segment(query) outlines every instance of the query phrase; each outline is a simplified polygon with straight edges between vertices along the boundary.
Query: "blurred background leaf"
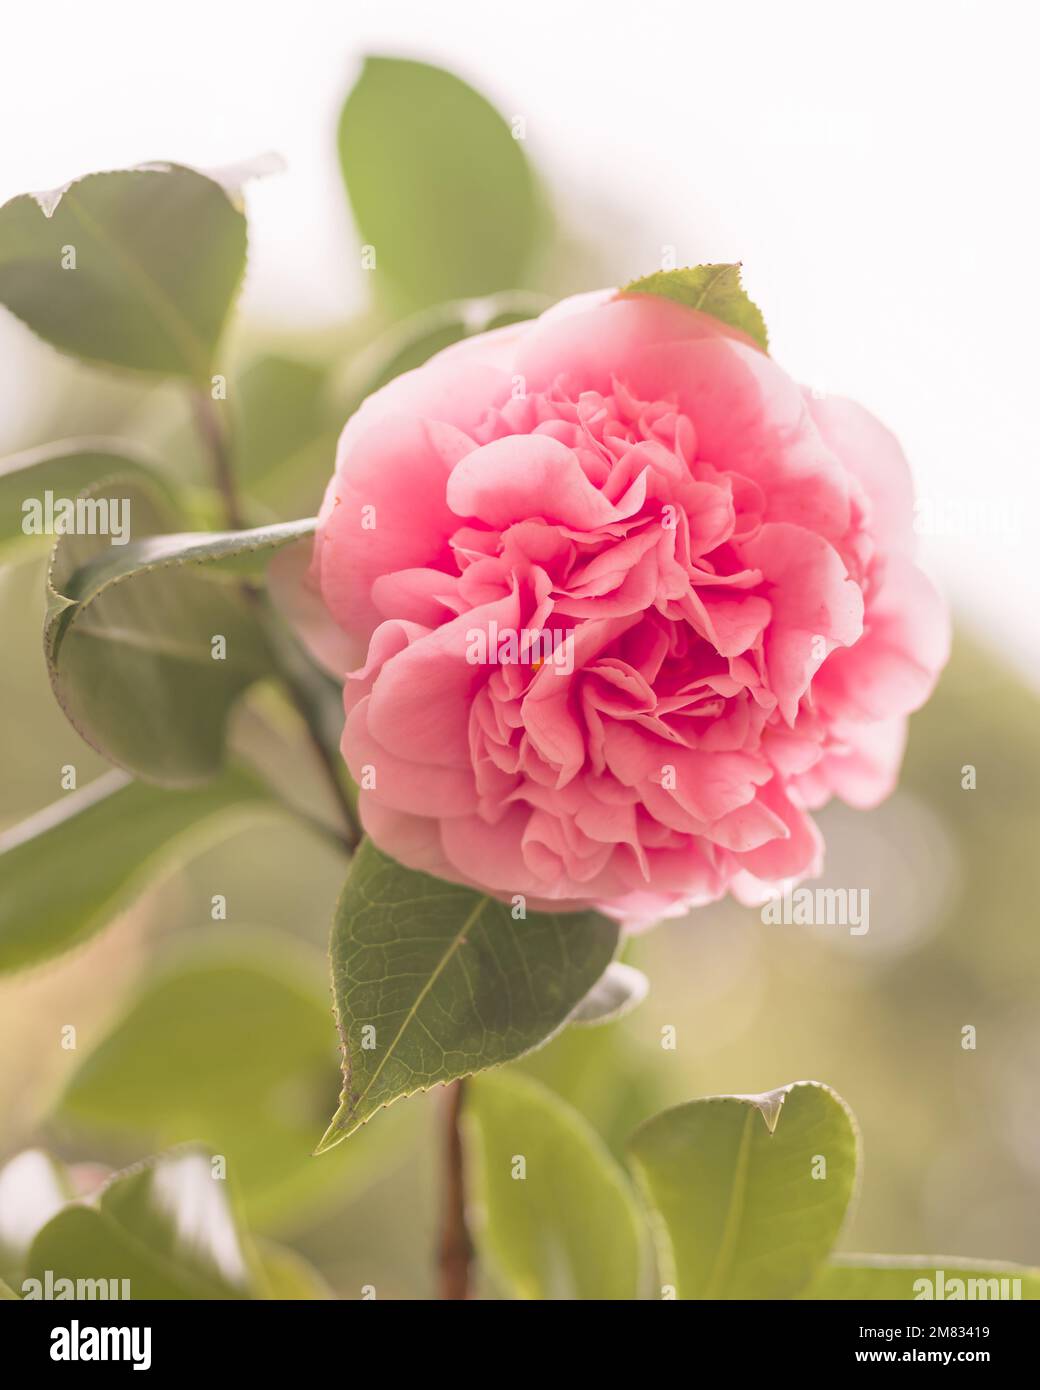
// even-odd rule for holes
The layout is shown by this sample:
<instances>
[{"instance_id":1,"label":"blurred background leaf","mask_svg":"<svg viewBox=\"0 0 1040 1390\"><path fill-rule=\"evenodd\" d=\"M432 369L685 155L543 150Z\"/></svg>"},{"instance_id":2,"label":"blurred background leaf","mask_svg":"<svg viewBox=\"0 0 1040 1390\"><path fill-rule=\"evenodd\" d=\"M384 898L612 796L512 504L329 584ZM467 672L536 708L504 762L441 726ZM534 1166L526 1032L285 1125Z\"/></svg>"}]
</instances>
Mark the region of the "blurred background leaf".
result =
<instances>
[{"instance_id":1,"label":"blurred background leaf","mask_svg":"<svg viewBox=\"0 0 1040 1390\"><path fill-rule=\"evenodd\" d=\"M42 501L44 493L49 490L58 498L75 498L92 483L117 476L145 480L160 491L162 499L172 510L176 509L176 500L159 471L127 442L116 440L60 440L0 461L0 555L6 560L12 558L3 552L9 547L45 543L26 532L23 522L31 517L23 508L25 500Z\"/></svg>"},{"instance_id":2,"label":"blurred background leaf","mask_svg":"<svg viewBox=\"0 0 1040 1390\"><path fill-rule=\"evenodd\" d=\"M278 353L264 353L249 360L231 393L236 418L235 447L239 485L252 498L281 516L297 515L293 503L303 485L319 496L327 480L339 426L330 398L330 372L328 366Z\"/></svg>"},{"instance_id":3,"label":"blurred background leaf","mask_svg":"<svg viewBox=\"0 0 1040 1390\"><path fill-rule=\"evenodd\" d=\"M318 951L269 932L212 926L203 937L190 937L130 999L108 1035L93 1048L71 1078L56 1110L56 1121L98 1138L120 1138L124 1147L173 1144L198 1138L224 1157L251 1225L273 1230L324 1204L362 1189L389 1152L377 1128L323 1163L310 1156L339 1088L335 1035L329 1015L325 962Z\"/></svg>"},{"instance_id":4,"label":"blurred background leaf","mask_svg":"<svg viewBox=\"0 0 1040 1390\"><path fill-rule=\"evenodd\" d=\"M243 1298L250 1295L251 1278L246 1247L223 1183L214 1180L209 1154L195 1148L144 1162L113 1178L102 1190L95 1205L70 1204L49 1221L35 1237L25 1262L26 1279L109 1279L128 1279L130 1296L134 1300Z\"/></svg>"},{"instance_id":5,"label":"blurred background leaf","mask_svg":"<svg viewBox=\"0 0 1040 1390\"><path fill-rule=\"evenodd\" d=\"M485 1073L468 1083L466 1102L467 1128L476 1140L474 1202L481 1215L480 1248L507 1289L517 1298L564 1300L629 1300L638 1297L646 1231L627 1177L585 1120L546 1088L514 1070Z\"/></svg>"},{"instance_id":6,"label":"blurred background leaf","mask_svg":"<svg viewBox=\"0 0 1040 1390\"><path fill-rule=\"evenodd\" d=\"M355 404L403 373L418 368L436 353L466 338L534 318L550 304L548 297L528 292L507 292L479 298L445 303L409 316L387 329L353 359L350 368L350 397Z\"/></svg>"},{"instance_id":7,"label":"blurred background leaf","mask_svg":"<svg viewBox=\"0 0 1040 1390\"><path fill-rule=\"evenodd\" d=\"M1040 1269L1027 1269L1022 1265L1004 1265L953 1258L948 1255L839 1255L823 1266L801 1297L831 1301L892 1300L916 1300L923 1297L942 1298L1022 1298L1033 1301L1040 1297ZM968 1294L968 1280L984 1280L984 1293ZM924 1278L933 1292L926 1295L918 1282ZM963 1283L960 1291L953 1282L958 1279ZM1020 1293L1015 1293L1015 1279Z\"/></svg>"},{"instance_id":8,"label":"blurred background leaf","mask_svg":"<svg viewBox=\"0 0 1040 1390\"><path fill-rule=\"evenodd\" d=\"M258 1239L255 1245L261 1283L265 1290L265 1296L271 1299L301 1301L330 1299L333 1295L328 1285L316 1269L291 1249L268 1240Z\"/></svg>"},{"instance_id":9,"label":"blurred background leaf","mask_svg":"<svg viewBox=\"0 0 1040 1390\"><path fill-rule=\"evenodd\" d=\"M51 1155L40 1149L27 1149L8 1160L0 1170L0 1273L16 1284L29 1248L38 1231L76 1195L73 1181L64 1166Z\"/></svg>"},{"instance_id":10,"label":"blurred background leaf","mask_svg":"<svg viewBox=\"0 0 1040 1390\"><path fill-rule=\"evenodd\" d=\"M986 1290L974 1298L1016 1298L1014 1281L1019 1281L1020 1298L1032 1301L1040 1299L1040 1270L1016 1266L971 1262L944 1256L894 1258L882 1256L854 1256L839 1257L825 1264L801 1296L808 1299L829 1300L914 1300L927 1296L917 1282L924 1279L931 1285L931 1298L965 1298L969 1281L984 1281ZM963 1281L959 1294L953 1280Z\"/></svg>"},{"instance_id":11,"label":"blurred background leaf","mask_svg":"<svg viewBox=\"0 0 1040 1390\"><path fill-rule=\"evenodd\" d=\"M136 894L161 876L165 865L195 848L228 834L246 817L269 810L270 804L260 783L240 770L233 769L203 788L181 791L164 790L130 780L128 775L114 769L0 835L0 872L5 884L0 900L0 973L37 963L85 941L131 903Z\"/></svg>"},{"instance_id":12,"label":"blurred background leaf","mask_svg":"<svg viewBox=\"0 0 1040 1390\"><path fill-rule=\"evenodd\" d=\"M369 57L344 107L339 126L340 161L351 205L362 239L375 250L375 273L396 307L413 308L522 286L535 248L539 213L533 176L520 144L505 121L485 99L450 72L422 63L389 57Z\"/></svg>"},{"instance_id":13,"label":"blurred background leaf","mask_svg":"<svg viewBox=\"0 0 1040 1390\"><path fill-rule=\"evenodd\" d=\"M48 1281L104 1280L110 1296L136 1300L179 1299L301 1298L322 1296L320 1277L298 1256L268 1242L255 1246L237 1214L219 1158L195 1144L150 1158L112 1176L88 1202L68 1204L43 1226L35 1236L25 1261L25 1279L38 1281L44 1290L35 1296L54 1297L45 1291ZM107 1280L128 1281L113 1294Z\"/></svg>"}]
</instances>

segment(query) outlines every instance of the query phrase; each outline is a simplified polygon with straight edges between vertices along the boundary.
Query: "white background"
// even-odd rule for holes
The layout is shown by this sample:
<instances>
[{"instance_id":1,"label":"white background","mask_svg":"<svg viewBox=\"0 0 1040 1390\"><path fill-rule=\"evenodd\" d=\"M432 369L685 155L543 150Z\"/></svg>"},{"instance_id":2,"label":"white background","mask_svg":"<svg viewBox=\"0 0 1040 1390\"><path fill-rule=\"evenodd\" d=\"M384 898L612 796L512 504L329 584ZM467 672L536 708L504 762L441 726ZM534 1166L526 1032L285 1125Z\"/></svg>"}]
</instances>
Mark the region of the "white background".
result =
<instances>
[{"instance_id":1,"label":"white background","mask_svg":"<svg viewBox=\"0 0 1040 1390\"><path fill-rule=\"evenodd\" d=\"M0 200L96 169L164 158L210 167L277 149L290 168L250 188L251 261L244 306L255 314L315 323L339 318L360 301L363 290L334 155L337 111L365 52L400 54L443 62L480 87L508 117L525 116L529 153L568 207L588 209L586 234L606 246L617 279L655 269L667 244L685 261L742 259L747 286L766 313L775 357L804 382L858 397L896 430L908 451L922 496L968 523L955 535L923 537L923 555L970 623L1039 681L1037 516L1040 512L1040 273L1037 266L1038 9L1026 0L907 0L687 3L550 0L405 0L367 4L304 0L293 3L51 3L9 8L0 71ZM19 404L19 335L4 327L5 406Z\"/></svg>"}]
</instances>

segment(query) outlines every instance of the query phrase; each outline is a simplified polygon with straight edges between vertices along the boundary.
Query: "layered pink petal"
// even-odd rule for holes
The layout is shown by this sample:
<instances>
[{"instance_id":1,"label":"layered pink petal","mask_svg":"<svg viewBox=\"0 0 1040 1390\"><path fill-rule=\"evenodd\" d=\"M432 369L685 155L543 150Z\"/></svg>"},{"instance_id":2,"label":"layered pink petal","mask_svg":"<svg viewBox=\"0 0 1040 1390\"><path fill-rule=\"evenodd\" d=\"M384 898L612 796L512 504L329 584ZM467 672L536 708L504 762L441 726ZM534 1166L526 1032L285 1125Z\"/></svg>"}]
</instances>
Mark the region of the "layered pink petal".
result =
<instances>
[{"instance_id":1,"label":"layered pink petal","mask_svg":"<svg viewBox=\"0 0 1040 1390\"><path fill-rule=\"evenodd\" d=\"M347 424L321 514L309 573L288 553L276 562L283 606L339 674L356 662L345 683L344 757L361 784L360 809L368 834L401 863L508 899L521 893L532 910L598 907L632 928L730 892L748 903L819 870L823 843L808 812L836 794L855 806L871 806L895 785L909 712L927 698L949 650L946 608L912 561L912 499L905 461L892 436L855 404L805 395L755 343L713 318L659 297L605 292L568 300L537 320L463 341L374 394ZM331 623L314 623L317 595Z\"/></svg>"},{"instance_id":2,"label":"layered pink petal","mask_svg":"<svg viewBox=\"0 0 1040 1390\"><path fill-rule=\"evenodd\" d=\"M325 605L344 632L368 637L382 616L371 598L375 580L394 571L434 565L445 558L449 538L458 524L444 497L449 473L457 461L474 446L471 440L455 427L433 421L389 419L361 434L355 441L341 440L336 474L330 483L319 516L315 563Z\"/></svg>"}]
</instances>

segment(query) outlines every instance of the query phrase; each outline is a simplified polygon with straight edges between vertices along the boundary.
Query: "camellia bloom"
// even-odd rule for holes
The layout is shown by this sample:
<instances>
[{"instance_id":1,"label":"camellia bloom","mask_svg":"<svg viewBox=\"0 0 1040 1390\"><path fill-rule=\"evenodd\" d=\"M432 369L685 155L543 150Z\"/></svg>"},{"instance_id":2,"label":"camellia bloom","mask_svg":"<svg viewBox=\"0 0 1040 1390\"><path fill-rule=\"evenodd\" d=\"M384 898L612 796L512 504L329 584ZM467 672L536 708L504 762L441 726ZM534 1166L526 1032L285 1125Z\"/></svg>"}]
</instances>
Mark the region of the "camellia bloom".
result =
<instances>
[{"instance_id":1,"label":"camellia bloom","mask_svg":"<svg viewBox=\"0 0 1040 1390\"><path fill-rule=\"evenodd\" d=\"M732 891L748 902L820 869L822 841L809 813L835 794L859 808L877 803L895 785L909 713L925 700L948 653L948 615L934 588L913 564L912 489L896 440L861 407L841 399L812 399L745 335L707 315L660 297L605 292L568 299L534 322L507 327L454 346L369 397L344 428L306 582L334 621L339 641L325 652L345 679L344 757L361 787L362 822L378 847L407 866L545 908L598 907L634 927Z\"/></svg>"}]
</instances>

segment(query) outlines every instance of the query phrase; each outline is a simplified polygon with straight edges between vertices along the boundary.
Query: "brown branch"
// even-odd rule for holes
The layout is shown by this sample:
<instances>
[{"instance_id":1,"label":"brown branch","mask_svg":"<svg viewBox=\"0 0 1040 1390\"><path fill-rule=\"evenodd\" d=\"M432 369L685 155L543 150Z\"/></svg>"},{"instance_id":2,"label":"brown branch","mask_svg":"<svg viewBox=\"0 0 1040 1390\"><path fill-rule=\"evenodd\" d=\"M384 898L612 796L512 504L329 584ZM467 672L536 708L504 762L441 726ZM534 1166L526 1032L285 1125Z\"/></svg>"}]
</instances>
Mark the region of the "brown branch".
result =
<instances>
[{"instance_id":1,"label":"brown branch","mask_svg":"<svg viewBox=\"0 0 1040 1390\"><path fill-rule=\"evenodd\" d=\"M438 1254L439 1297L443 1300L466 1300L470 1294L470 1273L473 1251L466 1216L465 1167L461 1121L464 1099L464 1081L457 1081L448 1088L444 1101L444 1113L441 1230Z\"/></svg>"}]
</instances>

